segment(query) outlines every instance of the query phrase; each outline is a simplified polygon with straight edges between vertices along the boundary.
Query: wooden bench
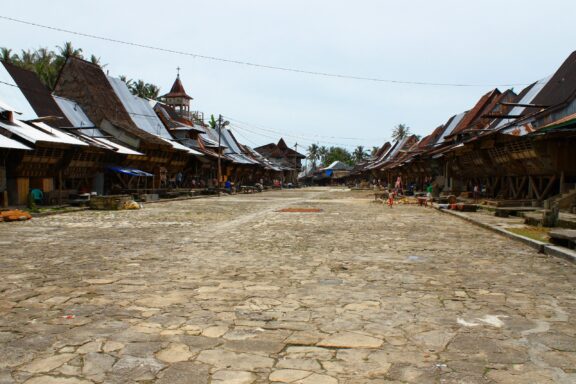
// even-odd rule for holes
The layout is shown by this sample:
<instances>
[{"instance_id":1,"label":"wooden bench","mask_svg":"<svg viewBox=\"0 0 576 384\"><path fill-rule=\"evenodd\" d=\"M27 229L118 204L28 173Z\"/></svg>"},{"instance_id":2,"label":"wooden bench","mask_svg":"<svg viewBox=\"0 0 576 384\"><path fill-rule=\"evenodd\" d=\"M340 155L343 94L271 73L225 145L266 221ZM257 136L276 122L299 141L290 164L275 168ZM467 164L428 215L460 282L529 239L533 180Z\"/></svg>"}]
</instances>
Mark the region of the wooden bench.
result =
<instances>
[{"instance_id":1,"label":"wooden bench","mask_svg":"<svg viewBox=\"0 0 576 384\"><path fill-rule=\"evenodd\" d=\"M549 232L550 240L553 244L565 247L572 249L576 249L576 230L573 229L557 228L553 229Z\"/></svg>"}]
</instances>

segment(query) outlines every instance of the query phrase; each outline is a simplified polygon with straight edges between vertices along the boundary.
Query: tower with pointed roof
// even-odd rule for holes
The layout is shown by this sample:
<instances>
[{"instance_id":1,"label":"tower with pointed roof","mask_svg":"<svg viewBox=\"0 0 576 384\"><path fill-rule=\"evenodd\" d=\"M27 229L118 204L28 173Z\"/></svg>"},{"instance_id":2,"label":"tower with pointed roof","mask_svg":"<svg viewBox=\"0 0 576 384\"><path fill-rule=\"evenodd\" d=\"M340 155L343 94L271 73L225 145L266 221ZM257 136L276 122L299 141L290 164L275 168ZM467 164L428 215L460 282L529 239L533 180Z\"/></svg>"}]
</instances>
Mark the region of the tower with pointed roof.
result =
<instances>
[{"instance_id":1,"label":"tower with pointed roof","mask_svg":"<svg viewBox=\"0 0 576 384\"><path fill-rule=\"evenodd\" d=\"M187 94L180 79L179 72L180 68L177 68L178 72L177 77L169 93L166 94L160 97L160 99L175 110L183 117L189 118L190 112L190 101L194 99Z\"/></svg>"}]
</instances>

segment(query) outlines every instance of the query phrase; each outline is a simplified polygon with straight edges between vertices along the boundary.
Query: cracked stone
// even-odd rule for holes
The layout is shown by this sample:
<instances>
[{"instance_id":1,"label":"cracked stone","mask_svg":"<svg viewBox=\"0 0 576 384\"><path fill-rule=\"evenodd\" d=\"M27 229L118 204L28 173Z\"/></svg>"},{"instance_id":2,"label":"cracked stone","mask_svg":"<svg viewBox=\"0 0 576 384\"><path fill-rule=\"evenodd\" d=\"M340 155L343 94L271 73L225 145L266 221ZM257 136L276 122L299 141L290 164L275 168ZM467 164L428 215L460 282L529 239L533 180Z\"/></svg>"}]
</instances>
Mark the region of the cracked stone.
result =
<instances>
[{"instance_id":1,"label":"cracked stone","mask_svg":"<svg viewBox=\"0 0 576 384\"><path fill-rule=\"evenodd\" d=\"M317 345L322 347L343 348L379 348L383 344L383 340L374 337L353 333L339 333L341 334L336 334L322 340Z\"/></svg>"}]
</instances>

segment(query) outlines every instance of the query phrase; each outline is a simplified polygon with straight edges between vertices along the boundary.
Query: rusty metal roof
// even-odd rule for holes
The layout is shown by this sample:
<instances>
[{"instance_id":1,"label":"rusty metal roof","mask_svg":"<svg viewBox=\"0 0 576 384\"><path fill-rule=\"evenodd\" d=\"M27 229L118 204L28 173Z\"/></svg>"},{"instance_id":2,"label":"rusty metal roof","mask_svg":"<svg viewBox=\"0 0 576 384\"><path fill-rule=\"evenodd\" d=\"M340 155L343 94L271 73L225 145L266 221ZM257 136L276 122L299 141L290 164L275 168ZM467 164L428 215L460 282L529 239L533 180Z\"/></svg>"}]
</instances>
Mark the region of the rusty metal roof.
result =
<instances>
[{"instance_id":1,"label":"rusty metal roof","mask_svg":"<svg viewBox=\"0 0 576 384\"><path fill-rule=\"evenodd\" d=\"M170 92L160 97L163 98L184 98L190 100L194 99L193 98L187 94L180 79L179 73L176 79L172 86Z\"/></svg>"}]
</instances>

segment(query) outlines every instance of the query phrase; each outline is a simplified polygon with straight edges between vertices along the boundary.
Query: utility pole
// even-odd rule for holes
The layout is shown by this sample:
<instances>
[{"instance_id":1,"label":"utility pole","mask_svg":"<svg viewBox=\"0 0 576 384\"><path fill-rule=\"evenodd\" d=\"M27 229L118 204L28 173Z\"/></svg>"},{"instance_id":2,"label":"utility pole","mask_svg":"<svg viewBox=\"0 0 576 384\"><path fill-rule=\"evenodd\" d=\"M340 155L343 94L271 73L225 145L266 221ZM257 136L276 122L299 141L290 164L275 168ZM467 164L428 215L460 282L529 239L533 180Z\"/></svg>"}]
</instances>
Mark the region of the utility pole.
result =
<instances>
[{"instance_id":1,"label":"utility pole","mask_svg":"<svg viewBox=\"0 0 576 384\"><path fill-rule=\"evenodd\" d=\"M292 177L292 181L295 185L296 184L298 180L298 176L299 170L297 164L298 166L298 158L296 154L294 157L294 167L295 171L293 173ZM297 151L298 145L297 141L294 146L296 153Z\"/></svg>"},{"instance_id":2,"label":"utility pole","mask_svg":"<svg viewBox=\"0 0 576 384\"><path fill-rule=\"evenodd\" d=\"M218 122L218 159L217 180L218 196L220 196L221 190L221 180L222 176L221 167L221 141L222 119L222 115L219 115Z\"/></svg>"},{"instance_id":3,"label":"utility pole","mask_svg":"<svg viewBox=\"0 0 576 384\"><path fill-rule=\"evenodd\" d=\"M218 129L218 180L217 184L218 188L218 194L220 197L221 183L222 176L221 163L221 158L222 154L221 143L222 129L223 129L228 125L231 123L228 121L224 121L221 114L219 116L217 125Z\"/></svg>"}]
</instances>

